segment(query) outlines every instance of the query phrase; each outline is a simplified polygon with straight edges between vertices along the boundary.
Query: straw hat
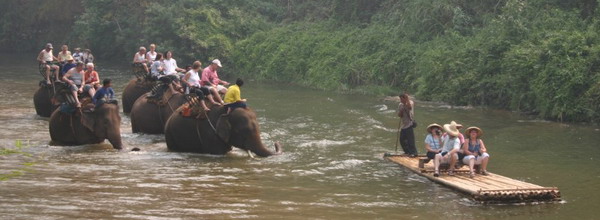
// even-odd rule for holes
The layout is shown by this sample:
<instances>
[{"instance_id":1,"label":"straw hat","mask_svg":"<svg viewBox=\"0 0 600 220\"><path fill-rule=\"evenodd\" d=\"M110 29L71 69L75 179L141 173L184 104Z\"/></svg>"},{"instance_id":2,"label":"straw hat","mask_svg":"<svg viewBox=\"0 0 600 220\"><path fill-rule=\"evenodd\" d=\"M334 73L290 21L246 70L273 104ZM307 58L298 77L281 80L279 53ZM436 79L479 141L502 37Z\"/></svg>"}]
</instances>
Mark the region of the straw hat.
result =
<instances>
[{"instance_id":1,"label":"straw hat","mask_svg":"<svg viewBox=\"0 0 600 220\"><path fill-rule=\"evenodd\" d=\"M467 137L470 136L470 131L472 130L476 130L477 132L477 138L480 138L483 134L482 130L480 128L476 127L472 126L474 127L470 127L466 129L465 134Z\"/></svg>"},{"instance_id":2,"label":"straw hat","mask_svg":"<svg viewBox=\"0 0 600 220\"><path fill-rule=\"evenodd\" d=\"M432 127L437 127L441 130L443 129L441 125L435 123L428 125L428 127L426 129L428 133L431 133L431 130L434 128Z\"/></svg>"},{"instance_id":3,"label":"straw hat","mask_svg":"<svg viewBox=\"0 0 600 220\"><path fill-rule=\"evenodd\" d=\"M459 136L460 133L457 127L458 127L459 123L458 125L454 120L453 122L452 120L450 124L444 124L443 128L445 132L446 132L450 135L455 137Z\"/></svg>"}]
</instances>

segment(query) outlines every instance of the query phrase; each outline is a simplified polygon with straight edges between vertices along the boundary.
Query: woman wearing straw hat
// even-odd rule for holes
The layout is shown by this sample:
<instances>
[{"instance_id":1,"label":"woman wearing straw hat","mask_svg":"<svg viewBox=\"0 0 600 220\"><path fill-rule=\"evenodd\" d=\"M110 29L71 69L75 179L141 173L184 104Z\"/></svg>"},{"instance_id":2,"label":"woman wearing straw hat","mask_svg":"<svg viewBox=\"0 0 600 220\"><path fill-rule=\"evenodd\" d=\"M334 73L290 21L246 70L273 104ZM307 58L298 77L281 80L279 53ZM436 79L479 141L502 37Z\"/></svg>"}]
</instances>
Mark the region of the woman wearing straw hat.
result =
<instances>
[{"instance_id":1,"label":"woman wearing straw hat","mask_svg":"<svg viewBox=\"0 0 600 220\"><path fill-rule=\"evenodd\" d=\"M458 159L458 152L460 149L460 141L458 137L460 133L457 127L458 124L453 121L449 124L444 124L443 128L447 135L442 138L443 145L440 159L438 162L438 166L442 163L447 164L448 162L449 166L448 175L453 176L454 174L455 165ZM439 174L439 167L435 167L435 172Z\"/></svg>"},{"instance_id":2,"label":"woman wearing straw hat","mask_svg":"<svg viewBox=\"0 0 600 220\"><path fill-rule=\"evenodd\" d=\"M417 150L415 144L415 140L413 128L416 127L416 123L414 120L414 102L410 99L408 93L403 93L405 94L400 95L400 103L398 107L398 115L401 119L401 128L399 141L401 146L403 149L404 153L409 155L413 157L417 156Z\"/></svg>"},{"instance_id":3,"label":"woman wearing straw hat","mask_svg":"<svg viewBox=\"0 0 600 220\"><path fill-rule=\"evenodd\" d=\"M428 134L425 139L425 148L427 152L427 158L432 159L434 162L434 167L436 167L436 171L433 176L439 176L439 172L437 168L439 167L439 162L441 159L442 145L441 134L442 126L434 123L428 126L427 129Z\"/></svg>"},{"instance_id":4,"label":"woman wearing straw hat","mask_svg":"<svg viewBox=\"0 0 600 220\"><path fill-rule=\"evenodd\" d=\"M486 168L489 160L489 155L483 142L480 138L483 134L482 130L477 127L468 127L465 133L468 137L467 141L463 145L462 149L464 154L467 155L463 159L463 163L469 165L470 173L470 177L473 178L474 176L474 165L480 165L481 175L488 175Z\"/></svg>"}]
</instances>

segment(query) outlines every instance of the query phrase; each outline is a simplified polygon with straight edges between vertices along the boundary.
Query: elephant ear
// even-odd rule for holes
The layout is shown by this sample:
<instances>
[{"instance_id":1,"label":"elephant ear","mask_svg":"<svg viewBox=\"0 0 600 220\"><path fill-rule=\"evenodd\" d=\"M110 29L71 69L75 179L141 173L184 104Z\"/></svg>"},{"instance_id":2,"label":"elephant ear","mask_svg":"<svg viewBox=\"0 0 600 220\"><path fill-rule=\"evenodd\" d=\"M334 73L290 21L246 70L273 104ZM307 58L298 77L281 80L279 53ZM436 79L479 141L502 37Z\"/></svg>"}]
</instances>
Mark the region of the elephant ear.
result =
<instances>
[{"instance_id":1,"label":"elephant ear","mask_svg":"<svg viewBox=\"0 0 600 220\"><path fill-rule=\"evenodd\" d=\"M81 121L82 125L90 130L90 131L94 131L95 122L95 118L93 114L94 113L82 113L81 116Z\"/></svg>"},{"instance_id":2,"label":"elephant ear","mask_svg":"<svg viewBox=\"0 0 600 220\"><path fill-rule=\"evenodd\" d=\"M230 135L231 125L229 122L228 117L224 116L223 118L223 116L219 118L216 128L217 134L223 141L228 142Z\"/></svg>"}]
</instances>

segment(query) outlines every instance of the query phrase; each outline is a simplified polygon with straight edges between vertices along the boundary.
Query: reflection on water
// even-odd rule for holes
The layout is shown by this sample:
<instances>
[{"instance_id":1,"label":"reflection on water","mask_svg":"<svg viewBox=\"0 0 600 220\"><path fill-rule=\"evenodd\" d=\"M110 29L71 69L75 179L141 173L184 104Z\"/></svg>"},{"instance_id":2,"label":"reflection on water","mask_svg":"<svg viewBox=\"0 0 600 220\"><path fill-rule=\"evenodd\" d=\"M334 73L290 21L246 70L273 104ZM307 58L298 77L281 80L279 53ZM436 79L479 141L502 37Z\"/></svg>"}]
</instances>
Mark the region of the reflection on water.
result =
<instances>
[{"instance_id":1,"label":"reflection on water","mask_svg":"<svg viewBox=\"0 0 600 220\"><path fill-rule=\"evenodd\" d=\"M243 95L257 112L265 145L273 146L273 141L280 141L284 146L284 154L276 157L250 159L244 151L236 150L225 156L215 156L168 152L162 135L132 134L129 118L122 114L123 143L129 147L141 147L141 152L118 153L107 144L67 147L49 146L48 120L35 116L32 97L40 77L30 55L21 59L4 56L0 60L2 81L0 87L0 148L13 148L17 139L29 141L23 150L31 155L0 155L0 172L5 173L22 168L24 163L33 163L30 170L8 180L0 181L0 215L9 219L71 218L186 219L211 218L306 219L374 218L391 219L419 218L500 219L511 217L555 219L572 218L595 218L594 208L600 197L596 189L600 174L597 166L600 138L598 127L563 124L536 120L508 112L475 108L452 108L434 103L417 102L416 115L420 127L416 130L419 150L423 151L421 143L425 136L424 127L430 123L444 123L454 119L466 126L476 125L484 129L484 139L492 156L490 171L544 186L559 186L566 202L562 204L518 205L479 205L463 195L431 182L381 158L382 153L393 151L398 120L394 113L397 103L380 101L368 96L334 94L286 85L266 85L248 81L243 89ZM97 65L102 77L112 77L118 97L130 76L125 65L110 66L102 62Z\"/></svg>"}]
</instances>

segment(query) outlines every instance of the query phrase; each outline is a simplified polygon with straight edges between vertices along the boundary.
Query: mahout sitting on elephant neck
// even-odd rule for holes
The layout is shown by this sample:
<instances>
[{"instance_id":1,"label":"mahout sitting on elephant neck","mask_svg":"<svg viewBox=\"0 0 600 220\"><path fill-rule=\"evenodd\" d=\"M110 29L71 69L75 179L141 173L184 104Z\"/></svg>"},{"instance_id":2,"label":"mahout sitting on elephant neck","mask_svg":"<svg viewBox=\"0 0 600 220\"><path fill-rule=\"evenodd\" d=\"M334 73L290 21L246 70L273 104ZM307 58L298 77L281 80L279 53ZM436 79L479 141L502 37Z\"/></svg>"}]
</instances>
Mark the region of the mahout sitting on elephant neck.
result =
<instances>
[{"instance_id":1,"label":"mahout sitting on elephant neck","mask_svg":"<svg viewBox=\"0 0 600 220\"><path fill-rule=\"evenodd\" d=\"M119 108L117 104L106 103L96 108L94 112L87 113L79 111L69 114L62 112L58 109L54 111L50 118L49 127L50 135L53 142L58 145L72 145L95 144L103 142L107 138L115 149L123 149L120 133L120 127L121 119L119 115Z\"/></svg>"}]
</instances>

